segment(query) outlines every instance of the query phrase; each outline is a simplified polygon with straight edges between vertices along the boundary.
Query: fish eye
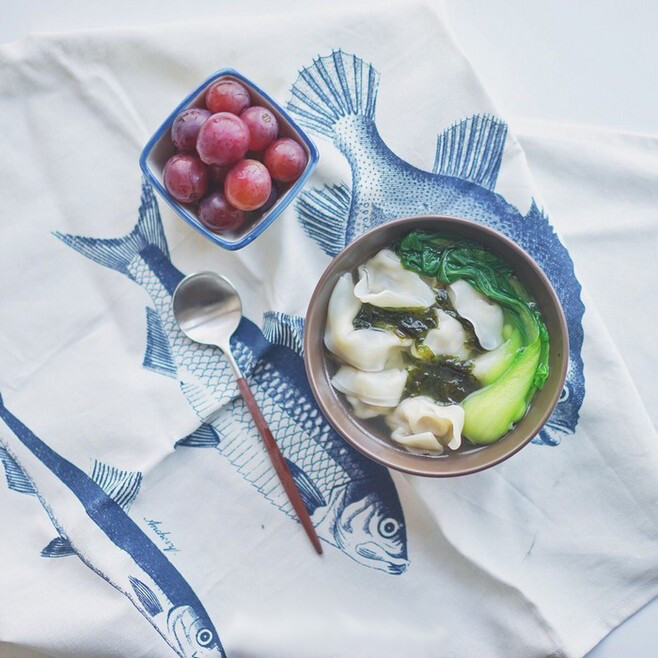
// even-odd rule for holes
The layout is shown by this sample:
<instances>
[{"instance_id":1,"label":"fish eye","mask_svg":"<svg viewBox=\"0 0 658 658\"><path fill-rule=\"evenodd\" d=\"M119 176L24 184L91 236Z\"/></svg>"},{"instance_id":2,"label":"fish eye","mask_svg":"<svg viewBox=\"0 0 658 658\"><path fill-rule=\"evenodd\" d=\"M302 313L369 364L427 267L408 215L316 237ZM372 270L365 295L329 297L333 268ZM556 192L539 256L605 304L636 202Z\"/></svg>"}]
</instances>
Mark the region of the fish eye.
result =
<instances>
[{"instance_id":1,"label":"fish eye","mask_svg":"<svg viewBox=\"0 0 658 658\"><path fill-rule=\"evenodd\" d=\"M197 632L196 639L199 645L205 647L211 644L213 640L213 633L209 629L203 628Z\"/></svg>"},{"instance_id":2,"label":"fish eye","mask_svg":"<svg viewBox=\"0 0 658 658\"><path fill-rule=\"evenodd\" d=\"M559 402L563 402L569 399L570 395L568 384L565 383L565 384L562 390L559 398Z\"/></svg>"},{"instance_id":3,"label":"fish eye","mask_svg":"<svg viewBox=\"0 0 658 658\"><path fill-rule=\"evenodd\" d=\"M380 521L378 529L380 534L385 538L389 538L394 536L398 531L400 526L397 520L393 518L389 517Z\"/></svg>"}]
</instances>

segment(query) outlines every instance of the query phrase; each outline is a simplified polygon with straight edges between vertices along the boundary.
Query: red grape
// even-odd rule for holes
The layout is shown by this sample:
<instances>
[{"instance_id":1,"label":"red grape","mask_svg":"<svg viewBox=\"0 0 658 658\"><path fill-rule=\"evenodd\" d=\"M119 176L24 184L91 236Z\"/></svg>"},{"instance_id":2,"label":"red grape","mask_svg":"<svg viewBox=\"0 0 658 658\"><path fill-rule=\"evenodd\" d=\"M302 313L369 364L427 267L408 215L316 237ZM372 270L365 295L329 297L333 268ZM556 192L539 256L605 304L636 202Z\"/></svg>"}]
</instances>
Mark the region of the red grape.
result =
<instances>
[{"instance_id":1,"label":"red grape","mask_svg":"<svg viewBox=\"0 0 658 658\"><path fill-rule=\"evenodd\" d=\"M251 106L241 113L240 118L244 121L248 128L250 135L249 151L261 151L268 147L277 136L278 132L278 122L272 112L266 108L259 106Z\"/></svg>"},{"instance_id":2,"label":"red grape","mask_svg":"<svg viewBox=\"0 0 658 658\"><path fill-rule=\"evenodd\" d=\"M175 200L182 203L194 202L203 196L207 190L209 177L207 168L196 155L189 154L176 154L170 158L165 165L163 173L163 178L166 189Z\"/></svg>"},{"instance_id":3,"label":"red grape","mask_svg":"<svg viewBox=\"0 0 658 658\"><path fill-rule=\"evenodd\" d=\"M238 115L250 105L250 98L248 90L241 84L236 81L228 79L223 79L211 85L206 92L205 99L207 108L213 113L228 112Z\"/></svg>"},{"instance_id":4,"label":"red grape","mask_svg":"<svg viewBox=\"0 0 658 658\"><path fill-rule=\"evenodd\" d=\"M237 209L230 205L221 191L215 191L203 198L199 206L199 218L201 222L205 227L214 232L220 232L237 229L241 226L245 218L245 213L241 210Z\"/></svg>"},{"instance_id":5,"label":"red grape","mask_svg":"<svg viewBox=\"0 0 658 658\"><path fill-rule=\"evenodd\" d=\"M195 151L197 136L202 124L212 115L208 110L199 108L192 108L183 111L177 116L172 125L171 132L171 138L176 148L182 151Z\"/></svg>"},{"instance_id":6,"label":"red grape","mask_svg":"<svg viewBox=\"0 0 658 658\"><path fill-rule=\"evenodd\" d=\"M242 210L249 211L259 208L266 203L270 195L272 187L272 181L269 173L263 164L255 160L246 159L240 162L231 169L227 175L224 184L224 193L230 204Z\"/></svg>"},{"instance_id":7,"label":"red grape","mask_svg":"<svg viewBox=\"0 0 658 658\"><path fill-rule=\"evenodd\" d=\"M234 163L244 157L248 149L249 143L249 131L246 125L239 117L227 112L220 112L211 116L203 125L198 134L196 146L200 159L207 164L225 165Z\"/></svg>"},{"instance_id":8,"label":"red grape","mask_svg":"<svg viewBox=\"0 0 658 658\"><path fill-rule=\"evenodd\" d=\"M297 179L301 174L305 168L307 163L307 157L303 148L295 141L289 138L280 138L275 141L269 146L265 152L263 161L273 179L282 182L291 182Z\"/></svg>"},{"instance_id":9,"label":"red grape","mask_svg":"<svg viewBox=\"0 0 658 658\"><path fill-rule=\"evenodd\" d=\"M261 212L265 212L271 208L275 203L279 197L279 193L277 189L276 185L272 184L271 193L266 201L259 209Z\"/></svg>"}]
</instances>

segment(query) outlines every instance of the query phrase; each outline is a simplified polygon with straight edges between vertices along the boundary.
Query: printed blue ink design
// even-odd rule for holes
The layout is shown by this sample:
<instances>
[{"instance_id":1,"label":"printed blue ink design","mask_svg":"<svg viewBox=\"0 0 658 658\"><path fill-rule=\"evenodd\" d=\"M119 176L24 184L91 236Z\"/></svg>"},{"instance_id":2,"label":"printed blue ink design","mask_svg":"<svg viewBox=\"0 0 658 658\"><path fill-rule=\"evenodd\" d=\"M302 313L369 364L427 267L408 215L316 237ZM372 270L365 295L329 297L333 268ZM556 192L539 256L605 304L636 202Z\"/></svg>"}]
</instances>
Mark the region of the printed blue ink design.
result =
<instances>
[{"instance_id":1,"label":"printed blue ink design","mask_svg":"<svg viewBox=\"0 0 658 658\"><path fill-rule=\"evenodd\" d=\"M317 242L324 252L330 255L335 255L346 246L346 238L345 221L349 214L351 202L351 192L346 184L342 183L338 185L326 186L319 189L311 189L300 196L296 204L298 212L303 219L302 224L305 232L309 237Z\"/></svg>"},{"instance_id":2,"label":"printed blue ink design","mask_svg":"<svg viewBox=\"0 0 658 658\"><path fill-rule=\"evenodd\" d=\"M142 473L136 472L121 470L94 459L92 466L90 477L113 500L127 513L138 494L142 479ZM69 541L62 537L58 537L53 540L41 551L41 555L48 558L63 557L76 554Z\"/></svg>"},{"instance_id":3,"label":"printed blue ink design","mask_svg":"<svg viewBox=\"0 0 658 658\"><path fill-rule=\"evenodd\" d=\"M36 494L59 534L41 553L47 557L61 557L75 553L96 573L129 598L176 653L183 658L225 657L219 637L206 611L189 584L126 512L137 493L141 482L141 473L120 470L99 462L94 462L91 477L53 450L8 410L0 395L0 416L11 432L0 437L0 451L9 487L17 492ZM39 487L49 492L58 491L57 496L50 495L48 502L29 476L30 464L40 468ZM64 529L58 510L66 506L66 517L72 527ZM80 509L78 518L72 524L70 512ZM126 555L133 573L125 573ZM99 550L101 540L104 548Z\"/></svg>"},{"instance_id":4,"label":"printed blue ink design","mask_svg":"<svg viewBox=\"0 0 658 658\"><path fill-rule=\"evenodd\" d=\"M263 333L269 342L287 347L301 356L303 356L303 343L304 319L297 316L291 316L281 312L272 311L264 314L263 325Z\"/></svg>"},{"instance_id":5,"label":"printed blue ink design","mask_svg":"<svg viewBox=\"0 0 658 658\"><path fill-rule=\"evenodd\" d=\"M181 439L176 442L175 447L201 447L216 448L219 444L220 438L216 430L210 425L204 423L192 433Z\"/></svg>"},{"instance_id":6,"label":"printed blue ink design","mask_svg":"<svg viewBox=\"0 0 658 658\"><path fill-rule=\"evenodd\" d=\"M138 579L132 576L129 576L129 581L135 593L145 609L151 617L156 615L163 611L161 604L152 590Z\"/></svg>"},{"instance_id":7,"label":"printed blue ink design","mask_svg":"<svg viewBox=\"0 0 658 658\"><path fill-rule=\"evenodd\" d=\"M62 537L55 537L41 552L41 556L48 558L55 558L71 556L76 554L75 551L68 540Z\"/></svg>"},{"instance_id":8,"label":"printed blue ink design","mask_svg":"<svg viewBox=\"0 0 658 658\"><path fill-rule=\"evenodd\" d=\"M379 135L375 121L375 112L379 75L373 67L357 57L335 50L331 55L317 58L301 72L292 87L288 110L300 124L316 134L330 139L348 161L352 175L351 189L343 183L305 191L297 201L296 207L303 230L330 256L334 256L357 236L380 223L406 215L445 214L473 219L505 234L531 254L553 283L565 311L570 335L570 364L565 387L559 404L535 442L553 446L559 444L561 436L575 432L585 392L585 383L581 351L583 340L582 318L585 308L580 297L581 287L575 275L572 260L544 214L533 201L525 216L494 191L507 133L507 125L499 119L486 115L477 115L456 123L438 136L433 172L421 170L407 163L390 150Z\"/></svg>"},{"instance_id":9,"label":"printed blue ink design","mask_svg":"<svg viewBox=\"0 0 658 658\"><path fill-rule=\"evenodd\" d=\"M143 363L143 367L176 379L177 372L173 363L173 359L170 350L168 341L164 333L160 319L157 313L154 309L147 307L146 312L147 335L146 350Z\"/></svg>"},{"instance_id":10,"label":"printed blue ink design","mask_svg":"<svg viewBox=\"0 0 658 658\"><path fill-rule=\"evenodd\" d=\"M303 320L280 313L267 313L265 321L266 336L254 323L244 317L232 339L232 350L304 495L319 537L364 566L393 574L403 573L408 565L404 516L393 480L386 469L370 461L344 442L324 418L310 390L303 366ZM184 275L171 264L155 198L149 185L144 183L138 221L133 231L123 238L107 240L55 233L63 242L95 262L122 273L144 288L154 305L147 314L145 367L167 376L176 373L181 390L202 423L198 430L178 441L177 446L215 448L262 495L292 519L297 520L237 388L229 363L219 349L193 343L179 331L172 312L171 294Z\"/></svg>"},{"instance_id":11,"label":"printed blue ink design","mask_svg":"<svg viewBox=\"0 0 658 658\"><path fill-rule=\"evenodd\" d=\"M8 487L17 492L32 495L36 495L36 491L31 481L25 473L11 457L3 446L0 444L0 459L4 468Z\"/></svg>"}]
</instances>

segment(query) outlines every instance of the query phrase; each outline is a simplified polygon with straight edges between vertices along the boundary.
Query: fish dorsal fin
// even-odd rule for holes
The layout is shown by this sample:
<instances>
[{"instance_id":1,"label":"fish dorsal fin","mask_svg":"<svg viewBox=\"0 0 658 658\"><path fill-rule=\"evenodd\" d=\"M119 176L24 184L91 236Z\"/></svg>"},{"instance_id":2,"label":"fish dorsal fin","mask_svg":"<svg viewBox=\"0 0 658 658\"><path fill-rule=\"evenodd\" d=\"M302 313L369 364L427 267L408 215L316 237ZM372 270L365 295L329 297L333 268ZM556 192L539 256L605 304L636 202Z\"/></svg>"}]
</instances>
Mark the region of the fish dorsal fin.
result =
<instances>
[{"instance_id":1,"label":"fish dorsal fin","mask_svg":"<svg viewBox=\"0 0 658 658\"><path fill-rule=\"evenodd\" d=\"M183 394L187 399L194 410L201 420L205 422L214 416L220 409L223 406L221 402L213 396L208 387L202 385L194 381L181 381L180 386Z\"/></svg>"},{"instance_id":2,"label":"fish dorsal fin","mask_svg":"<svg viewBox=\"0 0 658 658\"><path fill-rule=\"evenodd\" d=\"M334 257L346 246L346 231L351 203L351 193L349 187L344 183L311 189L302 193L296 203L296 210L304 231L310 238L314 240L327 255Z\"/></svg>"},{"instance_id":3,"label":"fish dorsal fin","mask_svg":"<svg viewBox=\"0 0 658 658\"><path fill-rule=\"evenodd\" d=\"M336 49L329 55L315 58L311 65L301 70L291 89L291 99L287 105L287 109L300 124L315 133L334 139L334 125L342 119L351 115L360 115L372 120L375 112L379 75L372 65L356 56Z\"/></svg>"},{"instance_id":4,"label":"fish dorsal fin","mask_svg":"<svg viewBox=\"0 0 658 658\"><path fill-rule=\"evenodd\" d=\"M57 558L75 555L75 552L68 540L67 540L60 536L58 536L49 543L41 552L41 557L52 558Z\"/></svg>"},{"instance_id":5,"label":"fish dorsal fin","mask_svg":"<svg viewBox=\"0 0 658 658\"><path fill-rule=\"evenodd\" d=\"M152 590L140 580L132 576L129 576L130 583L138 599L148 614L152 617L162 612L163 609L158 599Z\"/></svg>"},{"instance_id":6,"label":"fish dorsal fin","mask_svg":"<svg viewBox=\"0 0 658 658\"><path fill-rule=\"evenodd\" d=\"M13 491L30 495L36 495L36 491L31 481L24 471L15 460L1 444L0 446L0 460L3 465L8 486Z\"/></svg>"},{"instance_id":7,"label":"fish dorsal fin","mask_svg":"<svg viewBox=\"0 0 658 658\"><path fill-rule=\"evenodd\" d=\"M105 492L114 501L125 511L127 511L135 499L139 491L142 480L142 472L122 470L108 465L95 459L92 466L91 479L95 481Z\"/></svg>"},{"instance_id":8,"label":"fish dorsal fin","mask_svg":"<svg viewBox=\"0 0 658 658\"><path fill-rule=\"evenodd\" d=\"M286 346L301 356L303 355L304 318L287 314L282 312L271 311L264 313L263 333L269 342L274 344Z\"/></svg>"},{"instance_id":9,"label":"fish dorsal fin","mask_svg":"<svg viewBox=\"0 0 658 658\"><path fill-rule=\"evenodd\" d=\"M453 125L438 136L433 173L457 177L477 184L490 190L494 189L500 167L507 134L507 124L498 118L490 115L474 115Z\"/></svg>"},{"instance_id":10,"label":"fish dorsal fin","mask_svg":"<svg viewBox=\"0 0 658 658\"><path fill-rule=\"evenodd\" d=\"M176 442L175 447L214 448L218 446L220 442L219 434L216 431L211 425L203 423L197 430Z\"/></svg>"},{"instance_id":11,"label":"fish dorsal fin","mask_svg":"<svg viewBox=\"0 0 658 658\"><path fill-rule=\"evenodd\" d=\"M297 488L310 515L318 508L326 506L326 501L318 489L306 473L299 467L288 459L284 458L287 464Z\"/></svg>"},{"instance_id":12,"label":"fish dorsal fin","mask_svg":"<svg viewBox=\"0 0 658 658\"><path fill-rule=\"evenodd\" d=\"M146 349L143 363L143 367L158 373L174 378L177 376L177 369L171 353L169 342L165 334L159 315L154 309L147 307L146 310L147 332Z\"/></svg>"}]
</instances>

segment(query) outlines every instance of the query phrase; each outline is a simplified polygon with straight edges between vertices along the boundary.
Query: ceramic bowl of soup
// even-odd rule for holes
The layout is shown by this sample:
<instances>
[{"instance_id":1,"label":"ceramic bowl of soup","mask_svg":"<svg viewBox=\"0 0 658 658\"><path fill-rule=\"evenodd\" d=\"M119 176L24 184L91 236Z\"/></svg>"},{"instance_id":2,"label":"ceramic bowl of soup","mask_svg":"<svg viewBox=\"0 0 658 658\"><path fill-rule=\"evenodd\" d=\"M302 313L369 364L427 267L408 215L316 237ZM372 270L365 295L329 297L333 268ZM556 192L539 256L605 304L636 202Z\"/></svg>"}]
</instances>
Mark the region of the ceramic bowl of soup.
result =
<instances>
[{"instance_id":1,"label":"ceramic bowl of soup","mask_svg":"<svg viewBox=\"0 0 658 658\"><path fill-rule=\"evenodd\" d=\"M327 419L344 439L367 456L388 467L416 475L437 477L465 475L493 466L515 454L537 435L552 413L562 393L568 365L568 334L564 314L557 296L545 274L525 251L501 234L471 220L442 216L424 216L399 219L380 225L357 238L332 261L319 280L309 304L304 335L304 360L311 388Z\"/></svg>"}]
</instances>

